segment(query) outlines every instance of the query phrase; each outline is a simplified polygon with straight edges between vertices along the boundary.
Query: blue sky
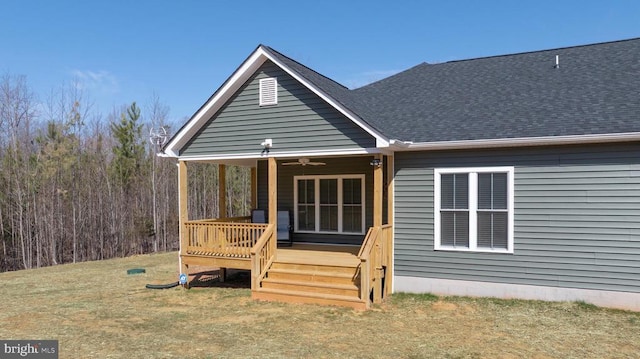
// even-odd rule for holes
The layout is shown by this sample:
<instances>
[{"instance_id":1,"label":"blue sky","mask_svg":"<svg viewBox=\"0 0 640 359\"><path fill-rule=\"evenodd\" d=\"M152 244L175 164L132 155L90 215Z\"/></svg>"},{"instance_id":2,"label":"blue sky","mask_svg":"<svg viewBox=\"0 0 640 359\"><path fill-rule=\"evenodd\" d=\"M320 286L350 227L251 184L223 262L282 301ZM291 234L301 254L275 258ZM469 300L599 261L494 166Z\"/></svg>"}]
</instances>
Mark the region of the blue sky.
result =
<instances>
[{"instance_id":1,"label":"blue sky","mask_svg":"<svg viewBox=\"0 0 640 359\"><path fill-rule=\"evenodd\" d=\"M53 89L76 82L93 105L93 110L105 116L115 108L135 101L143 105L149 103L154 95L170 108L170 121L179 124L192 115L258 45L264 43L348 87L357 87L424 62L440 62L640 37L640 1L635 0L477 1L351 1L345 0L299 1L216 1L162 0L134 1L0 0L0 74L26 75L28 84L43 102Z\"/></svg>"}]
</instances>

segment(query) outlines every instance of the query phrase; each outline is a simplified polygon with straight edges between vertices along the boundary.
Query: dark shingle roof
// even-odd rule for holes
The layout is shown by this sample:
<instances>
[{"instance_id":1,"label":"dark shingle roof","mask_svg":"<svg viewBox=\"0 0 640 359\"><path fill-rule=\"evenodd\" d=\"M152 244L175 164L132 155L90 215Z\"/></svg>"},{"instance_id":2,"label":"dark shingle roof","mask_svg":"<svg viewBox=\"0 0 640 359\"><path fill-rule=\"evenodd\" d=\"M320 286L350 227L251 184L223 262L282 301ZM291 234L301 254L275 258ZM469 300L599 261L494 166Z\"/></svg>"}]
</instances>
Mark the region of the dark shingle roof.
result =
<instances>
[{"instance_id":1,"label":"dark shingle roof","mask_svg":"<svg viewBox=\"0 0 640 359\"><path fill-rule=\"evenodd\" d=\"M355 92L342 85L337 82L294 60L269 47L263 45L267 51L290 69L296 72L316 87L339 103L347 109L353 112L358 109L357 115L366 122L364 114L364 104ZM368 123L371 127L375 127Z\"/></svg>"},{"instance_id":2,"label":"dark shingle roof","mask_svg":"<svg viewBox=\"0 0 640 359\"><path fill-rule=\"evenodd\" d=\"M272 50L288 66L389 138L407 141L422 142L577 135L640 132L640 38L620 41L517 54L448 62L432 65L424 63L390 77L352 91L330 79ZM554 68L556 55L559 55L559 68Z\"/></svg>"}]
</instances>

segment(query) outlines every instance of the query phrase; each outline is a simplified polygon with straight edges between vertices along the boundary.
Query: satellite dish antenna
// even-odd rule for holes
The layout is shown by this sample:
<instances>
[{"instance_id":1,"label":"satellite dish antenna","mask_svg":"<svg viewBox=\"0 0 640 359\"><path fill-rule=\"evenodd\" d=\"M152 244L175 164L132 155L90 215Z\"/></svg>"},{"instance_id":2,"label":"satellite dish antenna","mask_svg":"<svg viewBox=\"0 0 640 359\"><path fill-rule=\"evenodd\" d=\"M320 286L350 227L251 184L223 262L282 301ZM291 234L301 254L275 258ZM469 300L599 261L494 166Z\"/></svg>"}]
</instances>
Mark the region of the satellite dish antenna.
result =
<instances>
[{"instance_id":1,"label":"satellite dish antenna","mask_svg":"<svg viewBox=\"0 0 640 359\"><path fill-rule=\"evenodd\" d=\"M151 144L152 144L158 148L162 146L166 143L168 137L166 129L163 125L159 127L152 127L150 130L150 139L149 137Z\"/></svg>"}]
</instances>

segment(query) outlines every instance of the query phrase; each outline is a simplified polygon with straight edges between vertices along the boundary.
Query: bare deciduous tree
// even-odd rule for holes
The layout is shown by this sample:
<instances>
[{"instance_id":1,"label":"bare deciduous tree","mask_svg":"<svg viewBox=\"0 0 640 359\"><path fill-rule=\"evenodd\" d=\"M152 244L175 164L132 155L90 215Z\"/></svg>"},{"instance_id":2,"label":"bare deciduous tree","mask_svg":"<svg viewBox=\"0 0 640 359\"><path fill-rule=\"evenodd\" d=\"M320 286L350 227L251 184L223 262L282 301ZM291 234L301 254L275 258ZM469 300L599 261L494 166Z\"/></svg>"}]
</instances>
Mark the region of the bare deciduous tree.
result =
<instances>
[{"instance_id":1,"label":"bare deciduous tree","mask_svg":"<svg viewBox=\"0 0 640 359\"><path fill-rule=\"evenodd\" d=\"M73 84L51 93L45 104L39 104L27 85L26 77L6 75L0 78L0 271L14 270L80 261L104 259L156 251L176 250L178 246L177 169L175 160L156 157L157 149L148 140L146 133L151 128L165 127L170 137L171 125L167 120L169 109L154 95L149 106L141 108L130 106L115 110L105 118L93 112L91 104L79 87ZM218 169L215 164L193 165L189 175L190 189L189 206L192 218L210 218L218 216ZM229 167L227 171L227 214L232 215L248 214L249 199L249 169ZM118 135L114 132L114 126L130 126Z\"/></svg>"}]
</instances>

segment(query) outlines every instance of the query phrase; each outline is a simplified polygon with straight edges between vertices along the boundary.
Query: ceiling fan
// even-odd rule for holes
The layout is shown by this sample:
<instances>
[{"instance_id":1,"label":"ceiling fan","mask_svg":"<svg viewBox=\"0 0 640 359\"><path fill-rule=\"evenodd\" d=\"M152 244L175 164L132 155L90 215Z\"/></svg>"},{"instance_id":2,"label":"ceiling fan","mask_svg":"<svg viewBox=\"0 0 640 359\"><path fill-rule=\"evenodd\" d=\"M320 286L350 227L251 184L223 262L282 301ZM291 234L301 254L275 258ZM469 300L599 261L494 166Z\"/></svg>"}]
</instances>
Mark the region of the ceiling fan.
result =
<instances>
[{"instance_id":1,"label":"ceiling fan","mask_svg":"<svg viewBox=\"0 0 640 359\"><path fill-rule=\"evenodd\" d=\"M285 162L281 164L284 166L290 166L295 165L308 166L306 165L315 166L319 166L326 165L326 163L322 162L313 162L308 159L309 158L300 158L295 162Z\"/></svg>"}]
</instances>

